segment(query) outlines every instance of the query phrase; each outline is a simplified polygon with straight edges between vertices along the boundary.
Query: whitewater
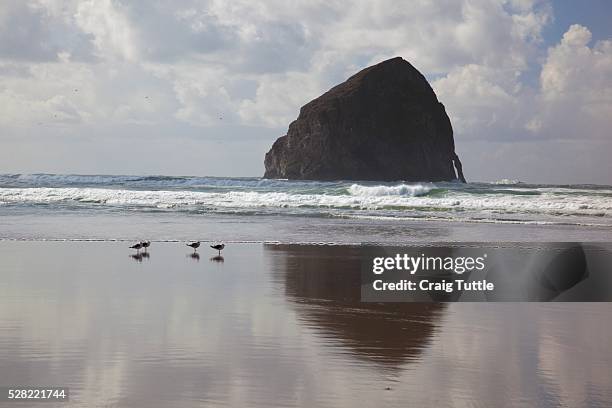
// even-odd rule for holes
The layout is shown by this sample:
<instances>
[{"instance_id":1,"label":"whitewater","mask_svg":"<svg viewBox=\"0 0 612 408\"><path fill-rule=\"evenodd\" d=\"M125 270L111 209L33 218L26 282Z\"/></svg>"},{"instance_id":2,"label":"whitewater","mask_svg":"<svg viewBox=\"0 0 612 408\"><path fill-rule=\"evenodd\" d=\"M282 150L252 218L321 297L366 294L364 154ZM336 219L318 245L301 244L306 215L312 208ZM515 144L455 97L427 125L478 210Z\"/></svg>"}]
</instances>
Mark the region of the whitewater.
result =
<instances>
[{"instance_id":1,"label":"whitewater","mask_svg":"<svg viewBox=\"0 0 612 408\"><path fill-rule=\"evenodd\" d=\"M171 217L186 217L193 222L205 218L209 221L215 217L231 217L234 223L257 223L257 217L266 217L266 223L280 219L302 225L315 219L352 221L373 225L382 222L400 225L410 222L429 223L554 225L603 228L612 226L612 187L593 185L552 185L528 184L510 180L502 180L492 183L430 183L337 181L333 182L273 180L252 178L141 176L26 174L2 174L0 178L0 216L7 220L12 232L19 231L19 227L11 224L11 217L46 219L69 216L73 219L99 216L132 218L153 214L159 219ZM0 232L0 238L7 238L7 234Z\"/></svg>"}]
</instances>

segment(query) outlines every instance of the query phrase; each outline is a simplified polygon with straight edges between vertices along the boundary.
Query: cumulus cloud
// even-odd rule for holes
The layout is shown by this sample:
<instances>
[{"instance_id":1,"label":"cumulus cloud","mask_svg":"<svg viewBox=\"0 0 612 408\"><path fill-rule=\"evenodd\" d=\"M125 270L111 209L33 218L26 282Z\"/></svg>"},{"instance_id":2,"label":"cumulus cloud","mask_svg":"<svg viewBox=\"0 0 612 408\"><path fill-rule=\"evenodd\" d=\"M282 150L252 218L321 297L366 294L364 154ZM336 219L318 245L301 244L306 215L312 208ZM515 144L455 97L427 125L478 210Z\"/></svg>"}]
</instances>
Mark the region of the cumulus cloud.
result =
<instances>
[{"instance_id":1,"label":"cumulus cloud","mask_svg":"<svg viewBox=\"0 0 612 408\"><path fill-rule=\"evenodd\" d=\"M559 44L549 49L548 54L541 71L541 92L538 103L538 112L528 124L528 128L535 133L549 132L559 138L571 139L594 138L609 138L612 124L612 40L597 41L592 47L589 46L592 37L591 33L586 27L579 25L572 25L563 36Z\"/></svg>"},{"instance_id":2,"label":"cumulus cloud","mask_svg":"<svg viewBox=\"0 0 612 408\"><path fill-rule=\"evenodd\" d=\"M8 0L0 3L0 103L7 107L0 114L3 135L17 134L12 129L40 125L97 127L110 125L151 124L169 129L190 126L202 129L202 138L218 133L216 129L232 126L232 138L248 137L254 126L268 128L269 138L261 141L262 147L284 132L288 124L298 115L299 107L365 66L399 55L408 60L432 80L432 85L452 118L457 140L496 142L592 138L605 139L610 128L612 43L609 39L592 42L588 27L573 25L556 44L543 44L542 31L553 22L553 8L547 0L417 0L408 5L390 0L353 2L349 8L344 2L318 0L301 2L267 1L178 0L174 2L159 2L108 0ZM539 81L524 78L541 71Z\"/></svg>"},{"instance_id":3,"label":"cumulus cloud","mask_svg":"<svg viewBox=\"0 0 612 408\"><path fill-rule=\"evenodd\" d=\"M125 14L124 6L120 3L109 0L89 0L78 3L74 17L76 25L83 32L91 35L96 49L96 54L101 58L106 59L121 58L134 61L139 59L138 46L136 42L132 23Z\"/></svg>"},{"instance_id":4,"label":"cumulus cloud","mask_svg":"<svg viewBox=\"0 0 612 408\"><path fill-rule=\"evenodd\" d=\"M450 115L453 119L455 133L465 138L487 139L497 139L520 127L520 112L524 106L519 102L526 97L520 79L521 70L498 68L482 65L470 64L453 69L448 75L435 81L433 85L440 99L444 102Z\"/></svg>"},{"instance_id":5,"label":"cumulus cloud","mask_svg":"<svg viewBox=\"0 0 612 408\"><path fill-rule=\"evenodd\" d=\"M176 110L161 117L183 120L193 124L212 125L219 111L223 111L228 120L251 125L280 126L293 118L302 104L359 69L385 58L401 55L432 76L450 73L445 83L451 89L453 77L461 80L477 71L500 78L500 72L512 71L509 75L524 69L549 15L549 8L529 2L476 0L460 2L447 0L439 2L421 1L410 7L388 0L376 2L357 2L348 8L343 3L318 1L291 3L276 1L262 3L247 1L234 2L185 0L170 4L138 2L75 0L62 2L55 0L38 0L30 3L10 2L2 6L4 15L23 15L23 38L14 40L11 50L34 53L41 59L74 61L76 49L70 41L48 44L50 22L76 38L87 39L87 52L109 71L118 71L134 65L167 82L174 94L166 96L181 104ZM241 93L236 84L245 83L255 84ZM15 59L15 54L4 50L3 59ZM111 81L108 85L124 93L126 88L117 88ZM487 78L479 77L475 81L486 82ZM23 46L26 41L34 46ZM108 102L98 99L97 104Z\"/></svg>"},{"instance_id":6,"label":"cumulus cloud","mask_svg":"<svg viewBox=\"0 0 612 408\"><path fill-rule=\"evenodd\" d=\"M511 141L527 138L557 140L563 139L610 138L609 130L612 124L612 40L598 41L590 48L591 33L585 26L572 25L563 36L559 43L549 48L542 63L539 85L534 87L525 84L521 76L524 70L504 66L476 65L472 64L459 67L434 82L434 86L454 118L456 132L468 138Z\"/></svg>"}]
</instances>

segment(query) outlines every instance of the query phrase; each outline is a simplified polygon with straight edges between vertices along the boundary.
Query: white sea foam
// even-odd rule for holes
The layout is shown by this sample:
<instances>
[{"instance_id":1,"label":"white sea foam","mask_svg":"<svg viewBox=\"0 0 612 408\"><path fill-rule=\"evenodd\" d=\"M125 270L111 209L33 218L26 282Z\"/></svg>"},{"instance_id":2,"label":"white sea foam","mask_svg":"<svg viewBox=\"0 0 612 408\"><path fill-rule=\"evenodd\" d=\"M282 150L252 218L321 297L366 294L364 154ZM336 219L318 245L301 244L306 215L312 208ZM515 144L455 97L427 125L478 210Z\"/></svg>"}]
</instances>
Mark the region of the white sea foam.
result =
<instances>
[{"instance_id":1,"label":"white sea foam","mask_svg":"<svg viewBox=\"0 0 612 408\"><path fill-rule=\"evenodd\" d=\"M379 210L443 212L456 219L465 211L486 211L488 216L496 214L547 214L553 216L587 216L606 217L612 214L612 200L608 196L562 195L544 192L537 195L493 194L471 194L464 191L450 191L440 197L424 196L430 187L426 186L380 186L366 187L354 185L349 188L350 194L332 194L327 192L319 194L300 194L277 191L269 192L247 191L223 191L207 192L195 191L135 190L92 188L0 188L0 203L48 204L59 203L64 205L125 207L131 209L141 207L164 209L193 209L213 212L218 209L291 208L350 209L375 211Z\"/></svg>"},{"instance_id":2,"label":"white sea foam","mask_svg":"<svg viewBox=\"0 0 612 408\"><path fill-rule=\"evenodd\" d=\"M374 186L366 186L357 184L353 184L348 188L349 193L354 196L374 197L377 196L406 196L413 197L427 195L434 187L433 185L429 185L413 184L414 185L403 184L392 186L386 186L382 185Z\"/></svg>"},{"instance_id":3,"label":"white sea foam","mask_svg":"<svg viewBox=\"0 0 612 408\"><path fill-rule=\"evenodd\" d=\"M513 179L502 179L492 182L492 184L501 185L512 185L521 184L523 183L519 180Z\"/></svg>"}]
</instances>

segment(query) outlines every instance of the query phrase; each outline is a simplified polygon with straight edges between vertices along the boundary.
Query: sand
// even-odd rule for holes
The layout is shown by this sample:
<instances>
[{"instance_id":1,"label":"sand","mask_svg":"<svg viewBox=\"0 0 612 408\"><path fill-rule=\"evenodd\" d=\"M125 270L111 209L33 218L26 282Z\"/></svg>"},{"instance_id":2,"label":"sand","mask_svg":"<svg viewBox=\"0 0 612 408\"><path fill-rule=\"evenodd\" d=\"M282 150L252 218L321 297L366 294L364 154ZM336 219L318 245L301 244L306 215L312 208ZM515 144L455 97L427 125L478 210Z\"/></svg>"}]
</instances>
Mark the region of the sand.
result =
<instances>
[{"instance_id":1,"label":"sand","mask_svg":"<svg viewBox=\"0 0 612 408\"><path fill-rule=\"evenodd\" d=\"M222 252L223 260L203 244L197 257L182 243L152 243L148 257L133 258L127 242L39 242L1 241L0 246L0 385L53 385L70 387L70 403L57 406L187 407L198 406L360 406L453 405L512 406L523 400L544 407L561 405L602 407L612 405L612 353L608 345L612 330L605 324L612 310L609 304L361 304L353 281L359 272L348 266L359 262L359 253L354 247L276 246L257 244L231 244Z\"/></svg>"}]
</instances>

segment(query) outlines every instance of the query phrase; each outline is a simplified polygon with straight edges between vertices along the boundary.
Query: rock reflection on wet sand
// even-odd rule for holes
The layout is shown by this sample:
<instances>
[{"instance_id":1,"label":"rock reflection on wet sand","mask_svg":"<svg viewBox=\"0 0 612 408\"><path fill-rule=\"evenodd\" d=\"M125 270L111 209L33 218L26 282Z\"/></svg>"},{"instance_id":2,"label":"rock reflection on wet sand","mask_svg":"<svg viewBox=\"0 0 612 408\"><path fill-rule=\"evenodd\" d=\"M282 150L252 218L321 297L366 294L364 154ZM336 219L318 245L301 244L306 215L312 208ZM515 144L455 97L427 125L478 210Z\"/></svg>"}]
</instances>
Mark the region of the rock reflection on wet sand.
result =
<instances>
[{"instance_id":1,"label":"rock reflection on wet sand","mask_svg":"<svg viewBox=\"0 0 612 408\"><path fill-rule=\"evenodd\" d=\"M271 273L274 279L284 286L286 295L297 312L299 321L329 339L329 343L337 343L351 348L353 356L379 363L382 368L398 369L406 362L417 358L422 350L426 347L434 334L445 305L438 303L396 303L388 304L360 302L361 262L362 252L359 247L316 246L296 245L265 245L266 253L271 261Z\"/></svg>"},{"instance_id":2,"label":"rock reflection on wet sand","mask_svg":"<svg viewBox=\"0 0 612 408\"><path fill-rule=\"evenodd\" d=\"M191 259L180 244L156 243L149 259L136 262L130 258L123 243L101 242L0 242L0 385L60 385L70 387L70 406L188 407L201 406L304 407L403 406L612 407L612 328L608 323L612 306L606 303L590 304L364 304L359 302L359 250L353 247L300 246L233 244L224 249L223 260Z\"/></svg>"}]
</instances>

